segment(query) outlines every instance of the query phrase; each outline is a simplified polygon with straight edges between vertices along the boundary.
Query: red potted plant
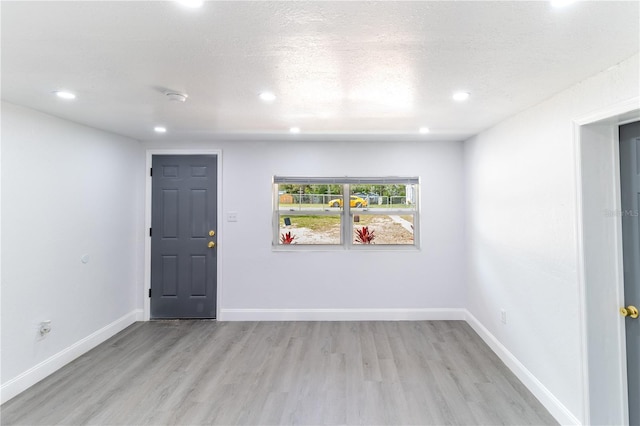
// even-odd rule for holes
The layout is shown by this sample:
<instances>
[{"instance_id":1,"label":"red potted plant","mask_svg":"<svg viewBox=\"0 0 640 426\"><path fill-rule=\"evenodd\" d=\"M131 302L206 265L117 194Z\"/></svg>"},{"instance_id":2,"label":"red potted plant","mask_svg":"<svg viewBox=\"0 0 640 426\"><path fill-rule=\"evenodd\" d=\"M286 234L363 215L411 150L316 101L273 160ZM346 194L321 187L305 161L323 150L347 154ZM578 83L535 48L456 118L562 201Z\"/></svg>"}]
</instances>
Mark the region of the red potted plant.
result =
<instances>
[{"instance_id":1,"label":"red potted plant","mask_svg":"<svg viewBox=\"0 0 640 426\"><path fill-rule=\"evenodd\" d=\"M368 227L366 226L365 226L355 231L356 237L355 241L356 243L367 244L373 244L373 240L375 239L375 231L373 230L369 231Z\"/></svg>"},{"instance_id":2,"label":"red potted plant","mask_svg":"<svg viewBox=\"0 0 640 426\"><path fill-rule=\"evenodd\" d=\"M287 232L285 235L285 233L281 234L281 236L280 240L281 244L294 244L295 235L292 235L291 232Z\"/></svg>"}]
</instances>

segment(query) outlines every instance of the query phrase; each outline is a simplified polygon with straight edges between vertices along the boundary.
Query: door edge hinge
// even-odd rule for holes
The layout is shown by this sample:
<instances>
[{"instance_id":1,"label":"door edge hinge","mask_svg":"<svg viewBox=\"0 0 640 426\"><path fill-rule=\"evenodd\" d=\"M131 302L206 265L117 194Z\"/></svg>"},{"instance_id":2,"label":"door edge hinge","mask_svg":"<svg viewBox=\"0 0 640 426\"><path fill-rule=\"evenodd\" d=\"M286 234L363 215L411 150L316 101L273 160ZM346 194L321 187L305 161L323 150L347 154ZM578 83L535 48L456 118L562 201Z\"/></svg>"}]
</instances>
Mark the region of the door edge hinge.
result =
<instances>
[{"instance_id":1,"label":"door edge hinge","mask_svg":"<svg viewBox=\"0 0 640 426\"><path fill-rule=\"evenodd\" d=\"M150 176L153 176L152 169L151 167L150 170Z\"/></svg>"},{"instance_id":2,"label":"door edge hinge","mask_svg":"<svg viewBox=\"0 0 640 426\"><path fill-rule=\"evenodd\" d=\"M148 295L149 298L151 298L152 294L152 290L153 289L149 288Z\"/></svg>"}]
</instances>

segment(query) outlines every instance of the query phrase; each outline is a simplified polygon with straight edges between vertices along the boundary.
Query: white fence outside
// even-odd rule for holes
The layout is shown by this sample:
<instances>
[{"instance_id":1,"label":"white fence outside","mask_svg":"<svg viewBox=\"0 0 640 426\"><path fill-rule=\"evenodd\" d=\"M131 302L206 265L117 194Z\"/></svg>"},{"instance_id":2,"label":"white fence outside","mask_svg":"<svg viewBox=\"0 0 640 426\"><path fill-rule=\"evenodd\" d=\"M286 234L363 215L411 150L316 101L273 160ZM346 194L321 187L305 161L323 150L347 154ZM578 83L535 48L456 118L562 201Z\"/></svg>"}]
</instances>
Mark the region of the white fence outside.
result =
<instances>
[{"instance_id":1,"label":"white fence outside","mask_svg":"<svg viewBox=\"0 0 640 426\"><path fill-rule=\"evenodd\" d=\"M279 194L279 200L280 204L289 207L293 205L298 205L302 208L312 205L324 205L329 206L329 204L339 206L340 202L335 200L343 199L343 195L329 194ZM374 207L375 205L389 207L394 206L405 207L412 204L412 200L405 196L356 196L366 201L364 207L369 206Z\"/></svg>"}]
</instances>

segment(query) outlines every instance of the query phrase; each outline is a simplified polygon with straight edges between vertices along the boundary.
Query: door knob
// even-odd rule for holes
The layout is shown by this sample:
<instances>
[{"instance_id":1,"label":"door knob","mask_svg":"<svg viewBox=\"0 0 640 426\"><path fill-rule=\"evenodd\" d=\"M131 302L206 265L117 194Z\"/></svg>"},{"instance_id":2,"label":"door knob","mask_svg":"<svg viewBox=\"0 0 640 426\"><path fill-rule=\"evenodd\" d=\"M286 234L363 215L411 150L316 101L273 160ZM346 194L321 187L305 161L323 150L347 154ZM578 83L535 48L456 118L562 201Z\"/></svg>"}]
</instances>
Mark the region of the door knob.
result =
<instances>
[{"instance_id":1,"label":"door knob","mask_svg":"<svg viewBox=\"0 0 640 426\"><path fill-rule=\"evenodd\" d=\"M214 230L210 230L208 234L209 234L210 237L213 237L215 235L215 231Z\"/></svg>"},{"instance_id":2,"label":"door knob","mask_svg":"<svg viewBox=\"0 0 640 426\"><path fill-rule=\"evenodd\" d=\"M627 317L628 316L634 319L638 318L639 314L638 310L635 306L631 305L627 306L629 307L624 308L624 307L620 308L620 312L623 317Z\"/></svg>"},{"instance_id":3,"label":"door knob","mask_svg":"<svg viewBox=\"0 0 640 426\"><path fill-rule=\"evenodd\" d=\"M208 244L208 248L214 248L215 246L215 242L211 241Z\"/></svg>"}]
</instances>

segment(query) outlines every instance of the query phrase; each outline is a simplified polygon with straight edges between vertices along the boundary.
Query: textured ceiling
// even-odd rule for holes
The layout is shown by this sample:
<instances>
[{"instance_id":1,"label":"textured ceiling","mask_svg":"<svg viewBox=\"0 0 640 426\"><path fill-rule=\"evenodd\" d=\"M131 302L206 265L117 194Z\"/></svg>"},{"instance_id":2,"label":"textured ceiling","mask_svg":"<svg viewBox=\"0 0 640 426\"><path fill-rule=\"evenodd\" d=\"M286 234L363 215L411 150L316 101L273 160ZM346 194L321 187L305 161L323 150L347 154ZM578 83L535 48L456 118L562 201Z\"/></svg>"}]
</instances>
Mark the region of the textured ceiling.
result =
<instances>
[{"instance_id":1,"label":"textured ceiling","mask_svg":"<svg viewBox=\"0 0 640 426\"><path fill-rule=\"evenodd\" d=\"M562 90L639 52L639 2L583 1L562 9L553 9L547 1L313 2L206 2L201 9L187 9L174 2L147 1L1 2L2 99L84 124L139 139L204 140L227 138L388 138L462 140ZM162 92L168 89L185 92L190 96L186 103L169 102ZM63 88L76 92L76 101L59 100L50 92ZM455 103L450 97L455 90L469 91L472 97L465 103ZM258 100L259 92L270 90L278 97L271 105ZM153 132L154 125L165 125L169 132L159 136ZM299 136L290 135L288 129L295 125L303 130ZM428 136L416 134L421 125L432 129Z\"/></svg>"}]
</instances>

